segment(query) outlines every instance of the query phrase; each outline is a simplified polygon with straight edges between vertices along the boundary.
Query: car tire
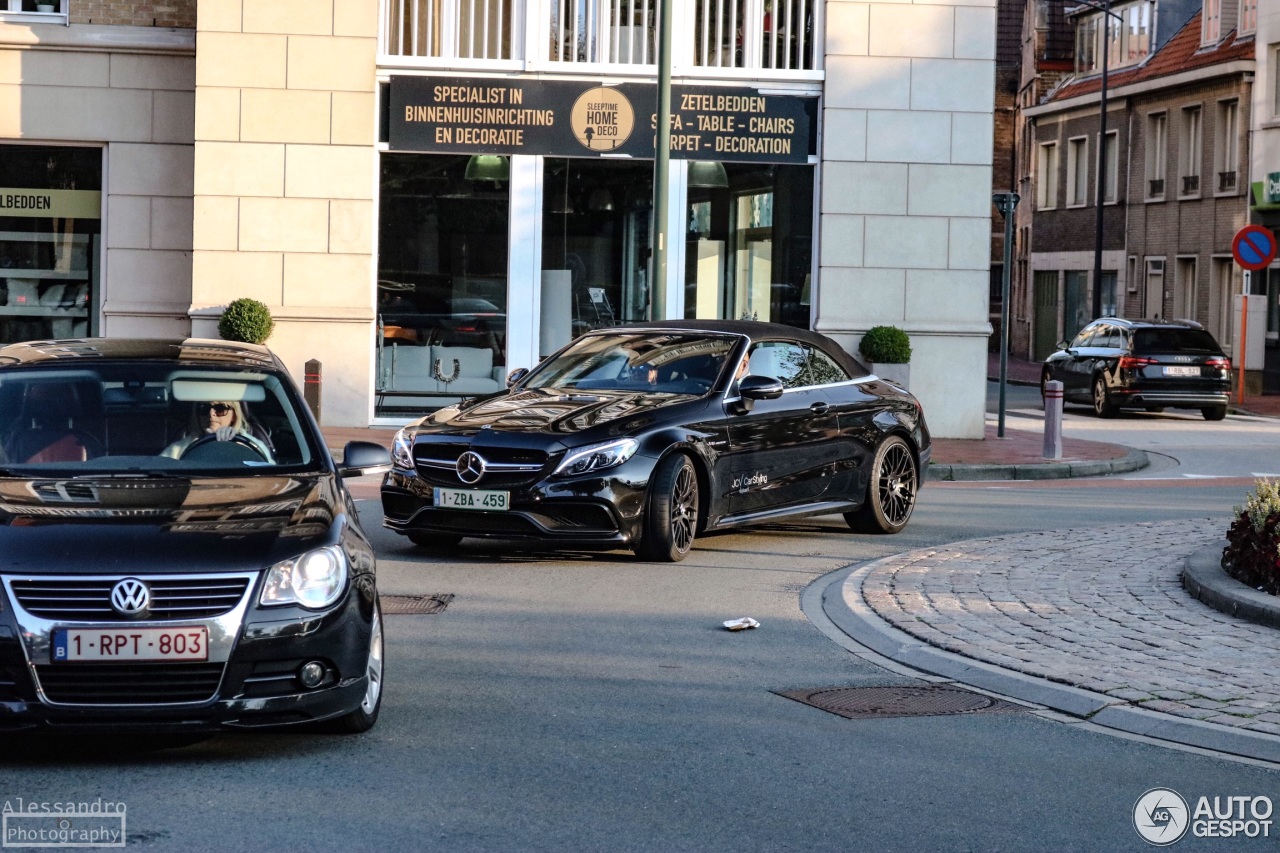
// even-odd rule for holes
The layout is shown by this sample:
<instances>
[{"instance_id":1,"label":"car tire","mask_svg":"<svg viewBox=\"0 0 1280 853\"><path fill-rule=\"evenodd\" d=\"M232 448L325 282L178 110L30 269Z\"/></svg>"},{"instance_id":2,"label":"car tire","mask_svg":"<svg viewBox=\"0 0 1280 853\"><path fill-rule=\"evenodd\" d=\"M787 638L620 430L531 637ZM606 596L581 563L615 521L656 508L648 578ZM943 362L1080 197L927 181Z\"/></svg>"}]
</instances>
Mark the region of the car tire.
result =
<instances>
[{"instance_id":1,"label":"car tire","mask_svg":"<svg viewBox=\"0 0 1280 853\"><path fill-rule=\"evenodd\" d=\"M1224 405L1220 406L1215 406L1203 407L1201 410L1202 415L1206 421L1221 421L1226 417L1227 411L1227 407Z\"/></svg>"},{"instance_id":2,"label":"car tire","mask_svg":"<svg viewBox=\"0 0 1280 853\"><path fill-rule=\"evenodd\" d=\"M423 548L450 548L458 545L463 537L457 534L416 531L405 534L413 544Z\"/></svg>"},{"instance_id":3,"label":"car tire","mask_svg":"<svg viewBox=\"0 0 1280 853\"><path fill-rule=\"evenodd\" d=\"M1164 406L1147 406L1146 411L1150 413L1162 413L1166 410Z\"/></svg>"},{"instance_id":4,"label":"car tire","mask_svg":"<svg viewBox=\"0 0 1280 853\"><path fill-rule=\"evenodd\" d=\"M642 559L654 562L677 562L683 560L692 548L698 525L699 497L697 473L690 458L680 452L668 456L660 461L650 481L642 537L635 551Z\"/></svg>"},{"instance_id":5,"label":"car tire","mask_svg":"<svg viewBox=\"0 0 1280 853\"><path fill-rule=\"evenodd\" d=\"M1099 418L1110 418L1115 417L1119 408L1111 402L1109 393L1106 386L1105 378L1100 374L1094 377L1092 388L1092 396L1094 412Z\"/></svg>"},{"instance_id":6,"label":"car tire","mask_svg":"<svg viewBox=\"0 0 1280 853\"><path fill-rule=\"evenodd\" d=\"M845 520L855 532L874 534L896 534L905 527L913 511L919 487L919 470L914 456L905 440L899 436L892 436L878 446L872 462L865 498L859 509L844 514Z\"/></svg>"},{"instance_id":7,"label":"car tire","mask_svg":"<svg viewBox=\"0 0 1280 853\"><path fill-rule=\"evenodd\" d=\"M367 688L365 696L360 705L348 713L329 722L325 727L330 732L341 734L356 734L366 732L374 726L378 718L382 700L385 666L383 650L384 646L380 604L375 603L369 643L369 654L366 667Z\"/></svg>"}]
</instances>

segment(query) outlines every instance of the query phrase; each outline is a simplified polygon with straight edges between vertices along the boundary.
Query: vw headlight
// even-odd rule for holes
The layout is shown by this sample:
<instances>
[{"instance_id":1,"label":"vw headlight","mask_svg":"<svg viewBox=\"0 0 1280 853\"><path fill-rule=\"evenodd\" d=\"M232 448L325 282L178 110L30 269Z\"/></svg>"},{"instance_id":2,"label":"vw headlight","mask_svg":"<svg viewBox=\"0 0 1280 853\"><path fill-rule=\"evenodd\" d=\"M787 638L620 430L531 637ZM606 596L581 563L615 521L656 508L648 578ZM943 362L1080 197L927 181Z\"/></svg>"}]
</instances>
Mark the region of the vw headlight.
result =
<instances>
[{"instance_id":1,"label":"vw headlight","mask_svg":"<svg viewBox=\"0 0 1280 853\"><path fill-rule=\"evenodd\" d=\"M392 445L392 460L395 467L400 469L413 471L415 467L412 455L413 438L406 427L399 430L394 434Z\"/></svg>"},{"instance_id":2,"label":"vw headlight","mask_svg":"<svg viewBox=\"0 0 1280 853\"><path fill-rule=\"evenodd\" d=\"M572 451L568 454L555 470L554 475L578 475L616 466L630 459L638 449L639 443L634 439L629 438L600 444L592 445Z\"/></svg>"},{"instance_id":3,"label":"vw headlight","mask_svg":"<svg viewBox=\"0 0 1280 853\"><path fill-rule=\"evenodd\" d=\"M267 606L297 604L309 609L322 609L330 606L337 600L344 588L348 572L347 561L341 549L336 546L326 546L306 553L296 558L278 563L269 569L260 598L260 605Z\"/></svg>"}]
</instances>

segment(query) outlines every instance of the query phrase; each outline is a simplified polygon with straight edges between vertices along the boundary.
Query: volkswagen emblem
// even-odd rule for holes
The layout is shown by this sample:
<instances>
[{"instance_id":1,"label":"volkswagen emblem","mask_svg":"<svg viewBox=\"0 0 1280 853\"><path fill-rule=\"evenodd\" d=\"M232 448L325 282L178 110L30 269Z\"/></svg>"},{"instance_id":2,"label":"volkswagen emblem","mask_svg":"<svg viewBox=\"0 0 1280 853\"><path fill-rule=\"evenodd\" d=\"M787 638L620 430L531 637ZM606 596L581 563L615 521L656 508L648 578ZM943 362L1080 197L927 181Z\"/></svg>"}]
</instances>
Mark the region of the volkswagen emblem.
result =
<instances>
[{"instance_id":1,"label":"volkswagen emblem","mask_svg":"<svg viewBox=\"0 0 1280 853\"><path fill-rule=\"evenodd\" d=\"M456 470L459 480L466 484L475 484L484 476L486 465L485 460L478 454L471 451L466 451L457 459Z\"/></svg>"},{"instance_id":2,"label":"volkswagen emblem","mask_svg":"<svg viewBox=\"0 0 1280 853\"><path fill-rule=\"evenodd\" d=\"M111 590L111 603L114 610L125 616L140 616L148 610L150 602L150 594L148 588L142 581L131 578L120 580Z\"/></svg>"}]
</instances>

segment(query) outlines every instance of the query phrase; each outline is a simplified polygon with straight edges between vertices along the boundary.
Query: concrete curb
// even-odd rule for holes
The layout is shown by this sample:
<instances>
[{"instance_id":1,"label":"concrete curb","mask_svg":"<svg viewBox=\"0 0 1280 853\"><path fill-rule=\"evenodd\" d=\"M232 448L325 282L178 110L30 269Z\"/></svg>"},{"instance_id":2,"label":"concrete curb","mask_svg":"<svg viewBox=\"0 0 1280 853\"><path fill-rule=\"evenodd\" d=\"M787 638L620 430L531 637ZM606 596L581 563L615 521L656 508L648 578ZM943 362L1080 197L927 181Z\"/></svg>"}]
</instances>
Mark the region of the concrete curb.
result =
<instances>
[{"instance_id":1,"label":"concrete curb","mask_svg":"<svg viewBox=\"0 0 1280 853\"><path fill-rule=\"evenodd\" d=\"M995 666L935 647L898 629L877 615L861 596L862 581L875 567L900 555L840 569L814 583L822 586L821 613L854 641L888 659L921 672L994 693L1017 701L1045 707L1106 728L1170 742L1280 764L1280 738L1143 709L1106 695Z\"/></svg>"},{"instance_id":2,"label":"concrete curb","mask_svg":"<svg viewBox=\"0 0 1280 853\"><path fill-rule=\"evenodd\" d=\"M1198 550L1187 557L1181 577L1183 586L1192 596L1208 606L1227 614L1269 627L1280 628L1280 598L1248 587L1225 572L1221 565L1221 557L1224 543L1217 543Z\"/></svg>"},{"instance_id":3,"label":"concrete curb","mask_svg":"<svg viewBox=\"0 0 1280 853\"><path fill-rule=\"evenodd\" d=\"M1066 479L1080 477L1088 477L1131 472L1148 466L1149 462L1147 452L1127 447L1128 453L1123 457L1107 460L1052 462L1001 465L997 464L930 464L924 479L938 481L1021 480Z\"/></svg>"}]
</instances>

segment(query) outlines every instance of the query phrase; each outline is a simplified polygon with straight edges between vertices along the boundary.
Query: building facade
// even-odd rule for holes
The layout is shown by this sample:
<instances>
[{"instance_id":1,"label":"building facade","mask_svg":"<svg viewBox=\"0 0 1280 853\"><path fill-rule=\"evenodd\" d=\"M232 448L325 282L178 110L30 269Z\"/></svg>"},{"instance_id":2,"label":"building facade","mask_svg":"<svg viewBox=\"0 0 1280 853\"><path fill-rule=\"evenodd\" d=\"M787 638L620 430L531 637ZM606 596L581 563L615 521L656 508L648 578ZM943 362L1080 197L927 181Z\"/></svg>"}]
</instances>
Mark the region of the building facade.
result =
<instances>
[{"instance_id":1,"label":"building facade","mask_svg":"<svg viewBox=\"0 0 1280 853\"><path fill-rule=\"evenodd\" d=\"M1040 360L1096 316L1157 317L1198 321L1233 353L1232 304L1244 283L1230 253L1233 236L1249 219L1246 171L1255 51L1253 31L1240 28L1246 1L1225 5L1217 20L1178 4L1141 0L1113 6L1118 19L1103 42L1102 14L1086 8L1072 16L1077 71L1023 113L1028 120L1028 170L1034 191L1029 238L1027 291L1028 353ZM1101 143L1100 63L1102 50L1110 50L1106 139ZM1100 305L1095 305L1095 252L1101 243ZM1103 165L1102 218L1097 218L1100 159Z\"/></svg>"},{"instance_id":2,"label":"building facade","mask_svg":"<svg viewBox=\"0 0 1280 853\"><path fill-rule=\"evenodd\" d=\"M1280 6L1273 3L1253 3L1249 13L1256 28L1256 55L1257 71L1253 89L1251 133L1252 139L1249 186L1253 221L1280 233ZM1266 296L1266 334L1264 391L1280 394L1280 264L1273 264L1271 268L1255 275L1251 292Z\"/></svg>"},{"instance_id":3,"label":"building facade","mask_svg":"<svg viewBox=\"0 0 1280 853\"><path fill-rule=\"evenodd\" d=\"M459 397L499 389L508 370L531 365L585 329L657 318L753 317L823 331L854 352L864 330L880 323L904 327L913 338L912 385L940 436L981 437L985 394L996 14L994 0L905 4L835 0L717 0L673 4L673 136L666 280L653 281L653 168L658 3L647 0L276 0L175 0L162 5L0 0L0 196L16 200L0 213L0 275L6 283L0 341L87 334L216 337L216 321L230 300L247 296L268 304L277 322L270 344L299 377L309 359L323 363L322 422L334 425L391 423Z\"/></svg>"}]
</instances>

